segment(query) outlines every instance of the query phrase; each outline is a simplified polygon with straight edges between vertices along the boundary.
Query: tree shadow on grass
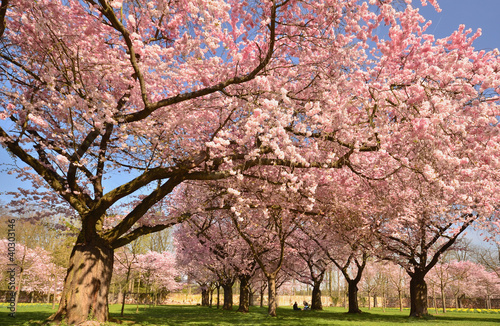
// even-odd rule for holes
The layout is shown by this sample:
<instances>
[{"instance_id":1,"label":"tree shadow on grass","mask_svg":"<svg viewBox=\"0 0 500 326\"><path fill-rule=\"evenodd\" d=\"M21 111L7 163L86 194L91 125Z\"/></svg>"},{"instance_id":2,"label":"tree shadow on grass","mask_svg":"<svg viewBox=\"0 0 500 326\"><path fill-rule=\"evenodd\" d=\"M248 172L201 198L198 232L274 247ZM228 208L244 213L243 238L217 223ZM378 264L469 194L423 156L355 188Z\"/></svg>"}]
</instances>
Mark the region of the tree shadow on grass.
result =
<instances>
[{"instance_id":1,"label":"tree shadow on grass","mask_svg":"<svg viewBox=\"0 0 500 326\"><path fill-rule=\"evenodd\" d=\"M316 325L391 325L410 324L433 325L491 325L500 324L500 317L484 315L464 316L443 315L420 318L410 318L407 313L402 313L393 311L384 313L370 312L365 312L358 314L348 314L342 311L332 311L328 309L321 311L294 311L288 307L280 307L277 311L277 317L268 317L267 308L251 307L249 313L242 314L235 311L225 311L221 309L193 306L160 306L148 308L140 307L140 312L136 313L135 306L128 306L123 321L125 326L134 324L147 325L201 325L205 326L214 325L222 326L237 325L285 325L289 326ZM120 319L117 315L112 313L112 317Z\"/></svg>"}]
</instances>

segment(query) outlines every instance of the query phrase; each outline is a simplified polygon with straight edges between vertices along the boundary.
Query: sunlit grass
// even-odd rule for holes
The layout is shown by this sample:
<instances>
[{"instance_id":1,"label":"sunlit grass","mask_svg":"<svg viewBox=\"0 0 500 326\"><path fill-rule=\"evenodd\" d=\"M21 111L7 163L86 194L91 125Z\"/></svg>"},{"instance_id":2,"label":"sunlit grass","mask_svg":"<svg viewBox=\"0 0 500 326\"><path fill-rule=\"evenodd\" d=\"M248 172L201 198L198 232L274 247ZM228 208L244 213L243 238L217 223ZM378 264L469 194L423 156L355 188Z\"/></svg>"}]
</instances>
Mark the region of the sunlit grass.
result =
<instances>
[{"instance_id":1,"label":"sunlit grass","mask_svg":"<svg viewBox=\"0 0 500 326\"><path fill-rule=\"evenodd\" d=\"M384 311L380 308L369 309L365 308L362 314L349 315L344 308L326 308L322 311L293 311L289 306L279 307L277 312L278 318L267 317L267 308L251 307L250 312L246 314L236 312L236 306L234 311L224 311L220 309L197 306L161 306L153 307L130 305L126 305L124 317L119 317L121 305L110 305L110 314L112 319L121 321L122 325L145 325L149 326L158 325L201 325L205 326L212 325L226 326L233 325L276 325L297 326L301 325L370 326L382 326L406 324L419 325L440 325L491 326L500 324L500 314L498 309L456 309L450 308L446 314L440 313L421 319L409 318L409 309L402 310L389 308ZM3 303L0 307L0 325L39 325L54 312L51 304L20 304L15 318L8 317L7 304ZM114 322L110 322L105 325L119 325ZM429 310L430 314L434 312L433 308Z\"/></svg>"}]
</instances>

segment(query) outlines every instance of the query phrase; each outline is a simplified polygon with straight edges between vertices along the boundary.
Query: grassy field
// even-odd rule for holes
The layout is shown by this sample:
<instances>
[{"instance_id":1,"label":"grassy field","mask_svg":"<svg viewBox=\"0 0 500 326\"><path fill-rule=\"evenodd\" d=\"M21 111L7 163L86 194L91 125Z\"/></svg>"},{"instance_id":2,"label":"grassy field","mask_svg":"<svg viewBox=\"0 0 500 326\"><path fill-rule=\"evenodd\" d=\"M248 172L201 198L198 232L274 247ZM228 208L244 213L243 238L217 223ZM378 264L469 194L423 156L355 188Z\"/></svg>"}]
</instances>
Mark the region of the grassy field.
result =
<instances>
[{"instance_id":1,"label":"grassy field","mask_svg":"<svg viewBox=\"0 0 500 326\"><path fill-rule=\"evenodd\" d=\"M122 320L121 325L131 326L136 325L201 325L205 326L212 325L284 325L288 326L311 325L325 325L376 326L409 324L414 325L466 325L475 326L500 325L500 311L477 310L473 311L452 311L445 314L436 314L424 319L413 319L408 317L409 311L404 309L403 313L396 309L387 309L385 313L380 309L367 310L359 315L348 315L343 308L327 308L322 311L315 312L309 311L294 311L289 307L278 307L278 317L272 318L267 316L267 308L252 307L250 313L242 314L235 311L225 311L197 306L167 306L149 307L139 306L139 313L134 305L127 305L124 318L119 317L120 305L110 305L111 317ZM38 325L53 312L50 305L36 304L23 304L19 307L15 318L9 317L8 312L5 305L0 305L0 325ZM116 323L107 323L106 325L119 325Z\"/></svg>"}]
</instances>

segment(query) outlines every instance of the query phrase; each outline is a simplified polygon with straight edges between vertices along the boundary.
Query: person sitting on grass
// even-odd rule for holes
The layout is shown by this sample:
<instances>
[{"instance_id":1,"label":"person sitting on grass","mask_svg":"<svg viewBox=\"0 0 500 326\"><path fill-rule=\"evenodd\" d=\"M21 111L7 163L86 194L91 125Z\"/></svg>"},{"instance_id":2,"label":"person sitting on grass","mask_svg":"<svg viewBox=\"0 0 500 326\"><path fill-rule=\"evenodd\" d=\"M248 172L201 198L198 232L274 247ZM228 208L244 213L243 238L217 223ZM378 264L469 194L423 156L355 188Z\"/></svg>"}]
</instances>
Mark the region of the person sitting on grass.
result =
<instances>
[{"instance_id":1,"label":"person sitting on grass","mask_svg":"<svg viewBox=\"0 0 500 326\"><path fill-rule=\"evenodd\" d=\"M295 302L293 306L293 310L301 310L298 306L297 302Z\"/></svg>"},{"instance_id":2,"label":"person sitting on grass","mask_svg":"<svg viewBox=\"0 0 500 326\"><path fill-rule=\"evenodd\" d=\"M305 301L303 302L304 306L304 310L310 310L310 308L308 302Z\"/></svg>"}]
</instances>

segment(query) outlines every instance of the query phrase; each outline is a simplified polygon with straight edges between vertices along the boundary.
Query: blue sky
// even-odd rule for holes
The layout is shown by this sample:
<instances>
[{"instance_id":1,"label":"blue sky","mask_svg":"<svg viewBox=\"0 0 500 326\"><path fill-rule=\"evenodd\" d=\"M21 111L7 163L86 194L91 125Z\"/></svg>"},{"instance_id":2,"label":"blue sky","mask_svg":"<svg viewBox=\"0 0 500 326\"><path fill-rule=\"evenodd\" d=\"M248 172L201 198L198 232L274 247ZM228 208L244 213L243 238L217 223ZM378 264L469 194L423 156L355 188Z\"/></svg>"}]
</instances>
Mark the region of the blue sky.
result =
<instances>
[{"instance_id":1,"label":"blue sky","mask_svg":"<svg viewBox=\"0 0 500 326\"><path fill-rule=\"evenodd\" d=\"M426 19L432 20L433 23L427 31L428 33L436 35L438 39L449 35L458 28L460 24L464 24L468 30L469 27L475 32L478 28L482 28L482 35L474 44L476 49L481 50L491 50L495 48L500 48L500 0L437 0L443 12L437 13L434 8L430 5L423 7L419 4L420 12Z\"/></svg>"},{"instance_id":2,"label":"blue sky","mask_svg":"<svg viewBox=\"0 0 500 326\"><path fill-rule=\"evenodd\" d=\"M444 0L438 1L443 12L437 13L430 4L423 8L420 4L420 0L414 0L414 6L421 8L420 11L425 18L432 20L433 23L427 31L429 33L435 34L437 38L448 36L462 24L476 32L477 28L482 28L482 35L474 44L477 50L490 50L496 48L500 48L500 0ZM11 164L14 162L4 149L0 145L0 201L7 202L8 198L2 195L1 192L10 191L14 191L23 184L14 176L6 174L5 169L9 169L7 164ZM9 122L5 121L0 121L1 126L8 129Z\"/></svg>"}]
</instances>

